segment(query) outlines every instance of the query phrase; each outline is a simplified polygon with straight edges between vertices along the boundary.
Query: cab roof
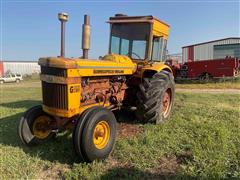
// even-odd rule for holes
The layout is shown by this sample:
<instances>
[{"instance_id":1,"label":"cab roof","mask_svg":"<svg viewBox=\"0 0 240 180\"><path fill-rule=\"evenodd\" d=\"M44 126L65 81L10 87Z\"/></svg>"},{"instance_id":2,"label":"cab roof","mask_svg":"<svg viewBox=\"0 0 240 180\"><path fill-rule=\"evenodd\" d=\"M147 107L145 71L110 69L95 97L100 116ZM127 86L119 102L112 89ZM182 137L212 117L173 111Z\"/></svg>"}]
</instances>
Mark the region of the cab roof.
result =
<instances>
[{"instance_id":1,"label":"cab roof","mask_svg":"<svg viewBox=\"0 0 240 180\"><path fill-rule=\"evenodd\" d=\"M152 32L154 36L163 36L165 40L166 38L167 40L170 26L165 22L151 15L141 16L129 16L122 14L117 14L113 17L110 17L108 23L112 24L119 23L149 23L153 24L153 27Z\"/></svg>"},{"instance_id":2,"label":"cab roof","mask_svg":"<svg viewBox=\"0 0 240 180\"><path fill-rule=\"evenodd\" d=\"M153 23L154 21L154 20L164 24L169 27L169 26L170 25L165 22L151 15L141 16L129 16L121 14L117 14L113 17L110 17L108 23L119 23L136 22L146 22Z\"/></svg>"}]
</instances>

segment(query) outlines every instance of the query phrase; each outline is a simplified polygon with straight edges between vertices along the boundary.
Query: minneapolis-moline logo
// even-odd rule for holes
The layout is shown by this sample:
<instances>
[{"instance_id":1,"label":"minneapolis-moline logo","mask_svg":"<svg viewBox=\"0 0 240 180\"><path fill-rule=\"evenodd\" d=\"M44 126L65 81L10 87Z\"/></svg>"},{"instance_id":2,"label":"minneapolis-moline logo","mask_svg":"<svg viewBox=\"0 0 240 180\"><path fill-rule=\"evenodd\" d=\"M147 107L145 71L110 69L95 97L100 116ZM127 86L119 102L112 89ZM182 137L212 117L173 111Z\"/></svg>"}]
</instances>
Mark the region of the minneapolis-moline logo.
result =
<instances>
[{"instance_id":1,"label":"minneapolis-moline logo","mask_svg":"<svg viewBox=\"0 0 240 180\"><path fill-rule=\"evenodd\" d=\"M75 93L80 92L80 86L71 86L70 89L70 93Z\"/></svg>"},{"instance_id":2,"label":"minneapolis-moline logo","mask_svg":"<svg viewBox=\"0 0 240 180\"><path fill-rule=\"evenodd\" d=\"M124 72L124 70L93 70L93 73L96 74L123 74Z\"/></svg>"}]
</instances>

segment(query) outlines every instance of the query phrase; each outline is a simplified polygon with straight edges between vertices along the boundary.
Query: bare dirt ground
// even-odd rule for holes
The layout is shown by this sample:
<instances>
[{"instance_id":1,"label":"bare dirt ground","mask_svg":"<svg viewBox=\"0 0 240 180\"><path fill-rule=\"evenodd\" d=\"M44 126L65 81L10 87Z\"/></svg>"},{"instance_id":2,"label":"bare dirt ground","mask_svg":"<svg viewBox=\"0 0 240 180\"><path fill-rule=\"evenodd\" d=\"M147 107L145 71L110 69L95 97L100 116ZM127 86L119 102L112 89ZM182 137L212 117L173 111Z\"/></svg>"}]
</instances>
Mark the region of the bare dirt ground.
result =
<instances>
[{"instance_id":1,"label":"bare dirt ground","mask_svg":"<svg viewBox=\"0 0 240 180\"><path fill-rule=\"evenodd\" d=\"M186 89L176 88L176 92L193 93L227 93L236 94L240 94L240 90L238 89Z\"/></svg>"},{"instance_id":2,"label":"bare dirt ground","mask_svg":"<svg viewBox=\"0 0 240 180\"><path fill-rule=\"evenodd\" d=\"M117 135L119 138L126 139L133 138L135 137L143 131L143 127L142 124L138 123L137 124L136 116L135 118L134 113L124 110L119 111L115 112L115 115L118 123L117 128Z\"/></svg>"},{"instance_id":3,"label":"bare dirt ground","mask_svg":"<svg viewBox=\"0 0 240 180\"><path fill-rule=\"evenodd\" d=\"M127 138L132 138L136 136L142 132L143 130L142 126L141 126L137 124L131 124L123 122L119 122L117 128L118 137L120 138L129 139Z\"/></svg>"}]
</instances>

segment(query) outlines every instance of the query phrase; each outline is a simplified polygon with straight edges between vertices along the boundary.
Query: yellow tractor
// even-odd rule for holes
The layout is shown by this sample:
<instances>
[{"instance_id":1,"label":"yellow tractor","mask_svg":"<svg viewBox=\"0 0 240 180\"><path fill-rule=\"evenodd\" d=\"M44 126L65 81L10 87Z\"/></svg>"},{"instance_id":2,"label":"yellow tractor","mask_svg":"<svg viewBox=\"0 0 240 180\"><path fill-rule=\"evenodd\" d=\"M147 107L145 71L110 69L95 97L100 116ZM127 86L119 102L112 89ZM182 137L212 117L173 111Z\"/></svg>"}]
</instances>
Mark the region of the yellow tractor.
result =
<instances>
[{"instance_id":1,"label":"yellow tractor","mask_svg":"<svg viewBox=\"0 0 240 180\"><path fill-rule=\"evenodd\" d=\"M68 14L59 12L58 17L61 22L61 55L57 57L50 57L40 58L38 63L41 67L41 72L40 77L42 85L42 104L31 108L26 111L22 117L19 124L19 135L23 143L27 145L40 144L52 138L57 132L68 129L73 129L72 135L74 147L78 156L85 161L90 162L97 159L103 159L107 157L113 149L116 138L116 120L113 111L123 108L129 108L134 109L137 119L143 123L160 123L169 118L173 103L175 91L173 74L170 67L164 64L166 57L166 49L169 29L169 25L162 21L152 16L129 16L121 14L117 14L109 19L110 29L110 42L108 54L96 60L88 59L88 52L90 44L90 17L85 14L82 35L82 43L83 55L79 58L66 58L64 54L65 28L65 24L68 19Z\"/></svg>"}]
</instances>

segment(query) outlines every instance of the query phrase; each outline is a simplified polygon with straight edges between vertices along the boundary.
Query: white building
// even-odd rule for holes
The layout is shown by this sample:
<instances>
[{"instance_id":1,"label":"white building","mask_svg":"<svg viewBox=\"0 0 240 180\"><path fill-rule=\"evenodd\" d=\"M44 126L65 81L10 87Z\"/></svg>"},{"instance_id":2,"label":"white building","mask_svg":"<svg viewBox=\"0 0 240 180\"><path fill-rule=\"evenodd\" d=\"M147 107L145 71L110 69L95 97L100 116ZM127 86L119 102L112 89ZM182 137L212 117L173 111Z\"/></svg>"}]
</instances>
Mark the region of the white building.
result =
<instances>
[{"instance_id":1,"label":"white building","mask_svg":"<svg viewBox=\"0 0 240 180\"><path fill-rule=\"evenodd\" d=\"M27 74L40 73L40 66L39 66L37 61L3 61L2 64L3 62L3 67L4 73L9 72L23 75Z\"/></svg>"}]
</instances>

